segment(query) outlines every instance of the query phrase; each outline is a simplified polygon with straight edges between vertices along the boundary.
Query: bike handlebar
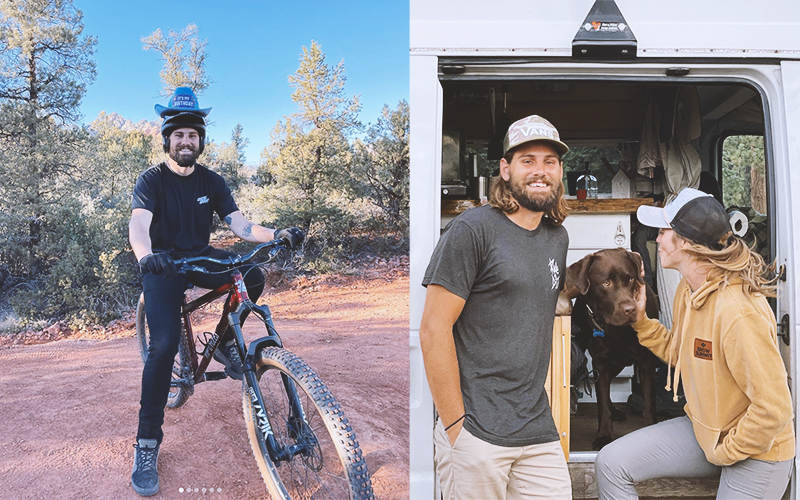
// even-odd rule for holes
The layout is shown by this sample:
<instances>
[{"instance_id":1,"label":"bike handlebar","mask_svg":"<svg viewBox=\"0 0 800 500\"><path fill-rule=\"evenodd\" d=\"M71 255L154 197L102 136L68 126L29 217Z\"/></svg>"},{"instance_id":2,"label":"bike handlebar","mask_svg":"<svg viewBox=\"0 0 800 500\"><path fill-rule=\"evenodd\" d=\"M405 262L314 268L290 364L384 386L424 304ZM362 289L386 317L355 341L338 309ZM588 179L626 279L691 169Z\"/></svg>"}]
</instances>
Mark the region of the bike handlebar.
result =
<instances>
[{"instance_id":1,"label":"bike handlebar","mask_svg":"<svg viewBox=\"0 0 800 500\"><path fill-rule=\"evenodd\" d=\"M196 271L207 273L209 272L202 267L192 265L196 263L212 263L226 266L232 268L245 263L253 259L257 253L266 248L271 249L269 254L271 259L281 248L290 248L290 244L289 240L285 238L279 239L260 244L246 254L241 256L233 256L226 259L219 259L203 256L182 258L174 261L179 272Z\"/></svg>"}]
</instances>

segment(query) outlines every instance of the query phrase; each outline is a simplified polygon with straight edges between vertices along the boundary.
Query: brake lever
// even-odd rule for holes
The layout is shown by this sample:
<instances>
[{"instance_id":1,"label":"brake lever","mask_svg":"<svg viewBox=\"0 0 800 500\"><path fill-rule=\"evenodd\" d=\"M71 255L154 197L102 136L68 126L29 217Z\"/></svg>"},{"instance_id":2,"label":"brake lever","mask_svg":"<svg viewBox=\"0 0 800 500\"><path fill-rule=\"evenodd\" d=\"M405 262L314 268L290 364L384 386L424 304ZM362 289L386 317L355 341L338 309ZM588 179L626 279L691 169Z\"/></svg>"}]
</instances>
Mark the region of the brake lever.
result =
<instances>
[{"instance_id":1,"label":"brake lever","mask_svg":"<svg viewBox=\"0 0 800 500\"><path fill-rule=\"evenodd\" d=\"M185 263L184 263L181 268L176 272L181 273L186 273L190 271L193 271L208 274L210 273L203 267L194 265L189 265Z\"/></svg>"}]
</instances>

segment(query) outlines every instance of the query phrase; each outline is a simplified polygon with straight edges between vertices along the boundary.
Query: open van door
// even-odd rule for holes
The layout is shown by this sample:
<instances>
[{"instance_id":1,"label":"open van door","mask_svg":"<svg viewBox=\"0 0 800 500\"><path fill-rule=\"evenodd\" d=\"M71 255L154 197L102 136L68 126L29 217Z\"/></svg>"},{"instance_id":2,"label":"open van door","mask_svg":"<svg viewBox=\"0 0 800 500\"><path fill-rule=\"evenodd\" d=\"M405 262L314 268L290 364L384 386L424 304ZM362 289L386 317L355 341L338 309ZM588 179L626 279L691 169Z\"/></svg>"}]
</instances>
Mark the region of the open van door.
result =
<instances>
[{"instance_id":1,"label":"open van door","mask_svg":"<svg viewBox=\"0 0 800 500\"><path fill-rule=\"evenodd\" d=\"M781 201L778 210L778 231L785 236L778 237L778 263L783 269L778 284L779 291L777 316L779 325L778 332L782 339L781 350L788 361L790 384L795 405L795 436L798 437L798 416L800 412L798 374L800 367L797 333L800 322L798 315L800 300L797 294L800 289L800 275L797 268L800 255L800 212L796 205L800 191L800 61L782 61L781 66L781 88L783 92L783 99L781 112L786 129L780 133L786 154L782 162L779 154L777 160L785 165L785 175L781 176L781 188L778 196ZM797 466L792 481L791 499L798 498L796 474Z\"/></svg>"}]
</instances>

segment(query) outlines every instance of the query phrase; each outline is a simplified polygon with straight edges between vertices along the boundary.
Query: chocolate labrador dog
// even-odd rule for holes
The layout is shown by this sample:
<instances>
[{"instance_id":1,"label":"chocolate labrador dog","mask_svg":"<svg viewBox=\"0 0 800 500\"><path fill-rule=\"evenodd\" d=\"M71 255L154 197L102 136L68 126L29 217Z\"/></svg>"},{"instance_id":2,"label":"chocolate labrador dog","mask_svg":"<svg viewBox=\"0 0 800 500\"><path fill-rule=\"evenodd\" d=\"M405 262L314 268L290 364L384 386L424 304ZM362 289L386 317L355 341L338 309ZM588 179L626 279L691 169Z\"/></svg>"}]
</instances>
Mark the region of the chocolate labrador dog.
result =
<instances>
[{"instance_id":1,"label":"chocolate labrador dog","mask_svg":"<svg viewBox=\"0 0 800 500\"><path fill-rule=\"evenodd\" d=\"M589 255L568 267L565 287L566 295L577 298L572 313L572 322L580 330L575 340L580 348L588 351L592 358L593 369L597 371L596 393L598 412L598 431L592 445L597 451L613 440L613 420L622 421L626 419L625 413L615 407L611 401L610 390L611 381L627 366L634 364L640 380L644 405L643 415L645 426L656 422L655 368L658 362L657 357L639 343L636 333L630 325L636 317L636 299L643 281L641 277L642 259L638 254L619 248L599 251ZM646 312L650 318L658 318L658 300L648 285Z\"/></svg>"}]
</instances>

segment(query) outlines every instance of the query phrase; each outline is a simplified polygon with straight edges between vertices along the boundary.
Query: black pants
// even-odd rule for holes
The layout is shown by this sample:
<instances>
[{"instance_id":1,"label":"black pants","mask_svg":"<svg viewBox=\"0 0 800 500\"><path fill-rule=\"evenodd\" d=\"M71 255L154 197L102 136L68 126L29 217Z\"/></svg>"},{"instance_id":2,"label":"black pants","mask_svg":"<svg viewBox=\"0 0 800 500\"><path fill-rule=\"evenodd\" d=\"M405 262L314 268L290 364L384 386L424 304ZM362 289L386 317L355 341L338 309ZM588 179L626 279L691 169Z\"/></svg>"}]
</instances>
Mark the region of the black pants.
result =
<instances>
[{"instance_id":1,"label":"black pants","mask_svg":"<svg viewBox=\"0 0 800 500\"><path fill-rule=\"evenodd\" d=\"M167 402L172 374L172 368L179 344L181 332L181 310L185 291L188 283L204 288L213 289L230 281L230 273L212 274L193 273L180 274L167 278L162 275L144 274L142 280L144 292L146 314L150 335L150 341L147 360L143 372L137 439L155 439L161 444L163 434L164 408ZM264 290L264 275L257 266L245 266L240 268L251 300L255 302ZM235 254L208 247L199 254L218 259L224 259ZM208 271L222 271L225 267L217 265L203 265ZM229 329L222 342L226 342L232 333Z\"/></svg>"}]
</instances>

